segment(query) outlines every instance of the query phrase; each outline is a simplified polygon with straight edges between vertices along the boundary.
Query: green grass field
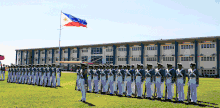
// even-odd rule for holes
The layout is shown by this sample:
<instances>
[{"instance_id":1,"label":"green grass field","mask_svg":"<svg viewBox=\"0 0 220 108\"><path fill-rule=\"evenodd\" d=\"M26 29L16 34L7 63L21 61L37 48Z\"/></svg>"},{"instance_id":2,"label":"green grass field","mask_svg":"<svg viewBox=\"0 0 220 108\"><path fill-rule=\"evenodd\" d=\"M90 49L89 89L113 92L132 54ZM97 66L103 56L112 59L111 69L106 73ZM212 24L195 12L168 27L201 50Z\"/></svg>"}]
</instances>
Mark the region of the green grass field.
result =
<instances>
[{"instance_id":1,"label":"green grass field","mask_svg":"<svg viewBox=\"0 0 220 108\"><path fill-rule=\"evenodd\" d=\"M18 107L18 108L22 107L29 108L33 107L38 108L58 108L56 107L63 108L72 108L91 107L87 104L80 101L81 97L81 92L75 90L76 78L76 73L62 73L61 82L62 87L56 88L58 89L52 88L29 85L11 83L7 83L7 81L0 81L0 108L14 107ZM129 107L136 108L170 108L174 107L181 108L195 108L199 106L168 102L164 102L157 100L140 99L114 96L105 95L90 93L86 93L86 101L96 106L92 107L99 107L120 108L125 108ZM197 91L198 91L197 96L198 94L198 101L209 102L211 103L201 103L203 105L209 105L213 107L220 107L220 79L208 78L200 78L200 84ZM186 98L187 90L188 86L186 85L184 90L185 92L185 100ZM210 104L212 103L219 104L217 105ZM7 71L6 74L7 77Z\"/></svg>"}]
</instances>

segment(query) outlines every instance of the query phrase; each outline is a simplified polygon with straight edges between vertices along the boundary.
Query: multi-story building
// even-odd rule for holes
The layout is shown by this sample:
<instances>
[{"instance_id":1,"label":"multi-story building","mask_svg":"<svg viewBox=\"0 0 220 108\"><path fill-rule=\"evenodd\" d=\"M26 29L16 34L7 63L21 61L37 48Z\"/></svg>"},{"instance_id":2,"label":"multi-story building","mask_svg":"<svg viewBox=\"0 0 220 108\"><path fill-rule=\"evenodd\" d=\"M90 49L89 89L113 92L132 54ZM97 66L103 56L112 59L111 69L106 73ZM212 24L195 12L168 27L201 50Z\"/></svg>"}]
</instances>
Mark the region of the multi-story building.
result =
<instances>
[{"instance_id":1,"label":"multi-story building","mask_svg":"<svg viewBox=\"0 0 220 108\"><path fill-rule=\"evenodd\" d=\"M76 61L91 62L100 64L104 63L116 65L123 64L143 64L145 67L147 63L152 63L155 67L157 62L159 62L163 64L166 69L166 63L172 63L175 69L177 68L177 63L182 63L185 70L190 69L190 63L196 63L196 67L199 71L200 74L217 75L215 76L220 77L219 64L219 50L220 52L219 46L219 42L220 36L216 36L212 37L204 37L194 38L176 39L160 40L148 41L130 42L118 43L100 44L92 45L70 46L61 47L60 52L61 52L59 55L59 47L44 48L26 49L16 49L16 58L17 64L49 64L53 63L58 60L63 61ZM64 64L64 67L69 70L72 64Z\"/></svg>"}]
</instances>

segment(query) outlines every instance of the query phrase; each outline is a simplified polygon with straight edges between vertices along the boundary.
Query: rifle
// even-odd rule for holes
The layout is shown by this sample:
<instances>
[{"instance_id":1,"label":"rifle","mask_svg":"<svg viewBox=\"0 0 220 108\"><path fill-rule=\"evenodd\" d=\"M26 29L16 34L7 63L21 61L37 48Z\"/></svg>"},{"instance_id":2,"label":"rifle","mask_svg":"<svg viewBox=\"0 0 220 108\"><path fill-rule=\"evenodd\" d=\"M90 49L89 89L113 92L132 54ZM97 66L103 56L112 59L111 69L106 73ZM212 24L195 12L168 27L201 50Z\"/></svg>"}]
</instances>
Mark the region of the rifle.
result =
<instances>
[{"instance_id":1,"label":"rifle","mask_svg":"<svg viewBox=\"0 0 220 108\"><path fill-rule=\"evenodd\" d=\"M188 84L188 92L187 97L187 101L190 102L190 85ZM188 82L189 84L189 75L190 73L188 71Z\"/></svg>"},{"instance_id":2,"label":"rifle","mask_svg":"<svg viewBox=\"0 0 220 108\"><path fill-rule=\"evenodd\" d=\"M154 99L155 99L157 95L156 92L156 83L155 81L155 85L154 94Z\"/></svg>"},{"instance_id":3,"label":"rifle","mask_svg":"<svg viewBox=\"0 0 220 108\"><path fill-rule=\"evenodd\" d=\"M177 83L177 76L176 79L176 101L178 101L178 96L177 98L178 94L178 92L177 88L178 90Z\"/></svg>"},{"instance_id":4,"label":"rifle","mask_svg":"<svg viewBox=\"0 0 220 108\"><path fill-rule=\"evenodd\" d=\"M145 86L144 98L146 98L146 83Z\"/></svg>"}]
</instances>

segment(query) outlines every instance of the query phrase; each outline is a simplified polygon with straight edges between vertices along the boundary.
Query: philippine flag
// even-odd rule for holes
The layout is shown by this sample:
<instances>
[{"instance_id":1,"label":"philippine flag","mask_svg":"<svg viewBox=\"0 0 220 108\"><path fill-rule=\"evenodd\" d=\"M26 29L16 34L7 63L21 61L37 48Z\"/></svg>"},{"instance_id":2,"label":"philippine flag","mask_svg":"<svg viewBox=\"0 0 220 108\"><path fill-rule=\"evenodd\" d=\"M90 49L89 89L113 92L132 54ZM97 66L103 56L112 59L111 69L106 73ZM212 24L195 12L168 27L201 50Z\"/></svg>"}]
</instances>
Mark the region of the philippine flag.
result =
<instances>
[{"instance_id":1,"label":"philippine flag","mask_svg":"<svg viewBox=\"0 0 220 108\"><path fill-rule=\"evenodd\" d=\"M71 26L82 27L87 27L87 23L86 20L83 20L75 17L69 14L68 14L61 12L61 22L62 26L71 27Z\"/></svg>"}]
</instances>

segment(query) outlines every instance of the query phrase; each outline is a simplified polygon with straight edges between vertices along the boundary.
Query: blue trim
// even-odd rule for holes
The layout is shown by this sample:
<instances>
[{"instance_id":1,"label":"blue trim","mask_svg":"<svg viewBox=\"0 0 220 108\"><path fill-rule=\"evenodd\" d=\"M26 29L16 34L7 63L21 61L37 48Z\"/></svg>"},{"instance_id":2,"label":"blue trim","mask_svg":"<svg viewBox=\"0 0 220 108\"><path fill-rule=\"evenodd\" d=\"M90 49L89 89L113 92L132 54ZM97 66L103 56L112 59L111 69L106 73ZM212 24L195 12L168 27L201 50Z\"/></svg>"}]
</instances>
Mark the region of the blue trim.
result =
<instances>
[{"instance_id":1,"label":"blue trim","mask_svg":"<svg viewBox=\"0 0 220 108\"><path fill-rule=\"evenodd\" d=\"M143 64L144 58L144 45L145 44L141 43L141 64Z\"/></svg>"},{"instance_id":2,"label":"blue trim","mask_svg":"<svg viewBox=\"0 0 220 108\"><path fill-rule=\"evenodd\" d=\"M178 42L175 41L175 71L177 68L178 56Z\"/></svg>"},{"instance_id":3,"label":"blue trim","mask_svg":"<svg viewBox=\"0 0 220 108\"><path fill-rule=\"evenodd\" d=\"M29 55L32 56L31 61L32 66L34 63L34 50L32 50L32 55ZM27 54L29 53L28 51ZM30 58L31 57L29 57L29 58ZM29 61L30 61L30 60L29 59ZM30 64L30 63L29 62L29 64Z\"/></svg>"},{"instance_id":4,"label":"blue trim","mask_svg":"<svg viewBox=\"0 0 220 108\"><path fill-rule=\"evenodd\" d=\"M126 60L128 65L129 63L129 54L130 50L129 52L130 47L129 49L129 44L127 44L127 55Z\"/></svg>"},{"instance_id":5,"label":"blue trim","mask_svg":"<svg viewBox=\"0 0 220 108\"><path fill-rule=\"evenodd\" d=\"M34 63L34 50L32 50L32 61L31 59L33 65Z\"/></svg>"},{"instance_id":6,"label":"blue trim","mask_svg":"<svg viewBox=\"0 0 220 108\"><path fill-rule=\"evenodd\" d=\"M27 50L26 59L26 66L27 64L27 60L28 56L28 52ZM32 51L33 51L33 50L32 49Z\"/></svg>"},{"instance_id":7,"label":"blue trim","mask_svg":"<svg viewBox=\"0 0 220 108\"><path fill-rule=\"evenodd\" d=\"M217 60L217 71L218 77L220 77L219 68L219 39L217 37L216 42L216 47L217 57L216 62Z\"/></svg>"},{"instance_id":8,"label":"blue trim","mask_svg":"<svg viewBox=\"0 0 220 108\"><path fill-rule=\"evenodd\" d=\"M45 48L45 63L46 65L47 54L47 50Z\"/></svg>"},{"instance_id":9,"label":"blue trim","mask_svg":"<svg viewBox=\"0 0 220 108\"><path fill-rule=\"evenodd\" d=\"M21 65L24 65L22 63L22 59L23 51L21 51Z\"/></svg>"},{"instance_id":10,"label":"blue trim","mask_svg":"<svg viewBox=\"0 0 220 108\"><path fill-rule=\"evenodd\" d=\"M38 50L38 64L40 64L40 50Z\"/></svg>"},{"instance_id":11,"label":"blue trim","mask_svg":"<svg viewBox=\"0 0 220 108\"><path fill-rule=\"evenodd\" d=\"M199 41L195 40L195 58L196 68L195 68L197 71L198 63L197 59L198 55L198 42Z\"/></svg>"},{"instance_id":12,"label":"blue trim","mask_svg":"<svg viewBox=\"0 0 220 108\"><path fill-rule=\"evenodd\" d=\"M159 64L160 60L160 43L157 42L157 47L158 45L157 52L157 61Z\"/></svg>"},{"instance_id":13,"label":"blue trim","mask_svg":"<svg viewBox=\"0 0 220 108\"><path fill-rule=\"evenodd\" d=\"M18 51L16 49L16 62L15 62L17 66L17 53Z\"/></svg>"},{"instance_id":14,"label":"blue trim","mask_svg":"<svg viewBox=\"0 0 220 108\"><path fill-rule=\"evenodd\" d=\"M52 63L54 63L54 49L52 49Z\"/></svg>"},{"instance_id":15,"label":"blue trim","mask_svg":"<svg viewBox=\"0 0 220 108\"><path fill-rule=\"evenodd\" d=\"M70 61L70 48L68 48L68 61ZM68 71L69 69L69 63L68 65Z\"/></svg>"},{"instance_id":16,"label":"blue trim","mask_svg":"<svg viewBox=\"0 0 220 108\"><path fill-rule=\"evenodd\" d=\"M79 61L79 56L80 50L79 52L79 47L77 47L77 61Z\"/></svg>"},{"instance_id":17,"label":"blue trim","mask_svg":"<svg viewBox=\"0 0 220 108\"><path fill-rule=\"evenodd\" d=\"M117 46L113 45L113 65L115 65L116 57L115 58L116 54L116 47Z\"/></svg>"},{"instance_id":18,"label":"blue trim","mask_svg":"<svg viewBox=\"0 0 220 108\"><path fill-rule=\"evenodd\" d=\"M59 52L60 54L59 60L60 59L59 61L61 61L62 53L62 49L61 47ZM59 65L61 66L61 62Z\"/></svg>"}]
</instances>

